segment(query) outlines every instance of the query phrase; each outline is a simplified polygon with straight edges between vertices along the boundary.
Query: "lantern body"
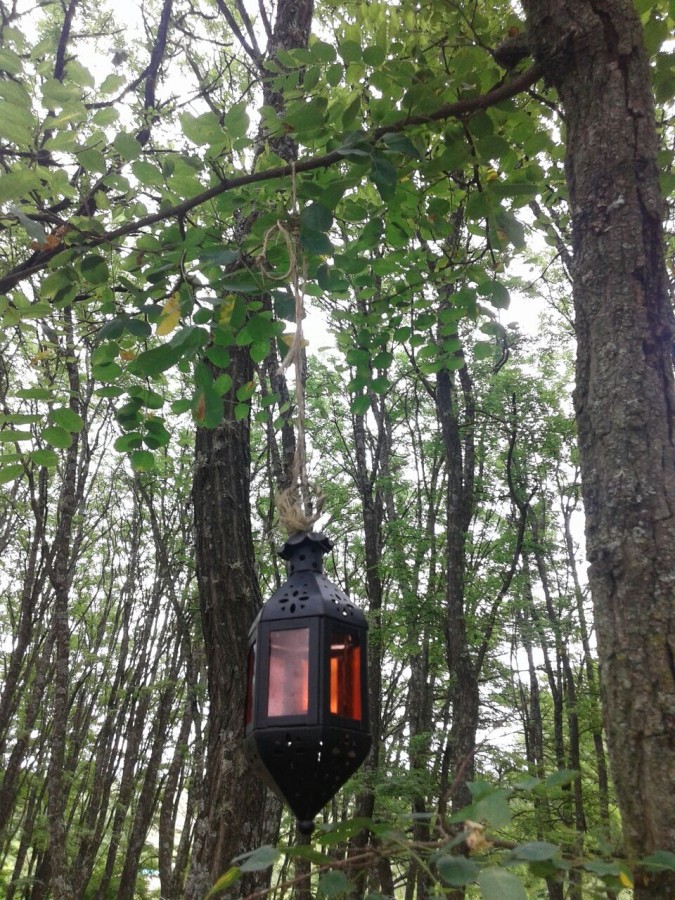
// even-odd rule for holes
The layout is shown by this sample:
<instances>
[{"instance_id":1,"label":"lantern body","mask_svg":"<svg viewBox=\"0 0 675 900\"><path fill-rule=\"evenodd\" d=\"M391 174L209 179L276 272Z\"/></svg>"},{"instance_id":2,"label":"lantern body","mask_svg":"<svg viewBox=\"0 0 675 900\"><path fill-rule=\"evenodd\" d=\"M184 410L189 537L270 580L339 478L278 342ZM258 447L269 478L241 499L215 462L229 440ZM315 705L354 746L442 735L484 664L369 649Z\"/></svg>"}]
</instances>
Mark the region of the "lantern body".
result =
<instances>
[{"instance_id":1,"label":"lantern body","mask_svg":"<svg viewBox=\"0 0 675 900\"><path fill-rule=\"evenodd\" d=\"M245 723L245 747L249 759L266 783L293 809L302 830L311 831L313 818L363 762L371 746L367 698L367 623L363 612L353 605L346 594L323 575L323 556L331 547L330 541L319 533L292 535L279 554L289 561L289 578L264 605L250 630Z\"/></svg>"}]
</instances>

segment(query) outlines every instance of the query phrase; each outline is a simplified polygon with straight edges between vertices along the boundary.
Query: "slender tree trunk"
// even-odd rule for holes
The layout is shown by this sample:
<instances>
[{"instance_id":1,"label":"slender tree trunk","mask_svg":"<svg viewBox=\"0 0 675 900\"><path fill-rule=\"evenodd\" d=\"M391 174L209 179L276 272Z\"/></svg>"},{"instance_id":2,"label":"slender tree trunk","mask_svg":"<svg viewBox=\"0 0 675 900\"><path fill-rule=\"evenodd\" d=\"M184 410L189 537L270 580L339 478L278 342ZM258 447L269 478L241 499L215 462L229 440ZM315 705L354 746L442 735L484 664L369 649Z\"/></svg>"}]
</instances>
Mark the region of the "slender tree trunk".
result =
<instances>
[{"instance_id":1,"label":"slender tree trunk","mask_svg":"<svg viewBox=\"0 0 675 900\"><path fill-rule=\"evenodd\" d=\"M68 732L70 677L70 635L68 612L72 574L70 566L73 520L77 507L77 479L79 436L73 433L71 446L66 453L63 478L57 514L57 527L54 543L54 556L50 576L54 593L52 616L52 631L54 638L55 674L53 688L52 732L50 742L50 758L48 772L48 796L47 813L49 829L49 883L54 900L71 900L73 892L68 866L66 840L67 832L65 817L68 788L64 780ZM79 415L81 411L78 363L75 357L72 312L68 306L64 311L64 322L66 330L66 351L70 361L66 364L70 393L70 409Z\"/></svg>"},{"instance_id":2,"label":"slender tree trunk","mask_svg":"<svg viewBox=\"0 0 675 900\"><path fill-rule=\"evenodd\" d=\"M675 618L673 608L675 589L675 393L672 363L673 320L665 265L654 109L649 68L634 3L623 0L524 0L533 50L559 94L565 111L567 143L566 167L573 221L574 293L578 347L575 404L577 415L590 582L593 597L608 744L628 853L638 860L658 849L675 850L675 804L663 800L675 796ZM658 900L675 897L675 872L638 873L635 896Z\"/></svg>"},{"instance_id":3,"label":"slender tree trunk","mask_svg":"<svg viewBox=\"0 0 675 900\"><path fill-rule=\"evenodd\" d=\"M599 809L601 822L607 837L610 830L609 805L609 777L602 730L600 704L595 662L591 651L589 635L584 606L584 598L579 579L574 551L574 546L570 524L571 507L566 504L563 510L565 535L565 542L567 550L567 564L573 580L580 634L584 655L584 664L588 686L587 702L590 706L591 725L597 772Z\"/></svg>"}]
</instances>

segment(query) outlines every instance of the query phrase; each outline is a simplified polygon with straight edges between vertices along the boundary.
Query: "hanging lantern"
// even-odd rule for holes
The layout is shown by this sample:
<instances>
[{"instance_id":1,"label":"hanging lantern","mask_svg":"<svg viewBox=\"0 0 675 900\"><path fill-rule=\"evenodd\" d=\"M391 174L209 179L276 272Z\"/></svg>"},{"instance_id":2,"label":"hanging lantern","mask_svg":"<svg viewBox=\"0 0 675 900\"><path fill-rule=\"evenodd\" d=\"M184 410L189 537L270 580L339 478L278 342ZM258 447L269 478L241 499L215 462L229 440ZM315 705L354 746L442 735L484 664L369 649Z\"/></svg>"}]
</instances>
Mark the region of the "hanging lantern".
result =
<instances>
[{"instance_id":1,"label":"hanging lantern","mask_svg":"<svg viewBox=\"0 0 675 900\"><path fill-rule=\"evenodd\" d=\"M296 533L286 541L279 555L289 563L289 578L265 604L250 629L245 717L245 746L248 757L268 785L291 807L302 833L311 833L316 815L365 760L371 745L367 698L367 623L363 612L352 604L346 594L323 575L323 557L333 546L323 533Z\"/></svg>"}]
</instances>

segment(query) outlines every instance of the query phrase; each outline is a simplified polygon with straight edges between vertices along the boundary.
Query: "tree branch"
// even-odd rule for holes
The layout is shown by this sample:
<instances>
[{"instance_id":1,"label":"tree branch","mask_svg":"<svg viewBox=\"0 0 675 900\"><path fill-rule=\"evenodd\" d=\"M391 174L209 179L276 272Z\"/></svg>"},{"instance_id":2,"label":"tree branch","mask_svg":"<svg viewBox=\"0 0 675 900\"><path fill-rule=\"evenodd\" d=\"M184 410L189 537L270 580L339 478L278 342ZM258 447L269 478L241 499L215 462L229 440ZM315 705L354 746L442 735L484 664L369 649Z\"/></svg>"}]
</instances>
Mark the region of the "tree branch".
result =
<instances>
[{"instance_id":1,"label":"tree branch","mask_svg":"<svg viewBox=\"0 0 675 900\"><path fill-rule=\"evenodd\" d=\"M145 216L105 233L88 236L81 244L81 248L101 246L170 218L183 216L190 211L229 191L252 184L270 181L330 167L344 160L346 155L340 149L329 153L288 164L223 180L207 190L176 205ZM386 134L404 131L409 128L466 116L474 112L488 108L525 90L541 76L542 68L536 64L511 81L502 84L485 94L445 104L430 114L405 117L388 125L379 127L364 135L364 140L374 144ZM60 246L52 250L39 251L29 259L0 278L0 294L10 290L29 276L39 273L64 248Z\"/></svg>"}]
</instances>

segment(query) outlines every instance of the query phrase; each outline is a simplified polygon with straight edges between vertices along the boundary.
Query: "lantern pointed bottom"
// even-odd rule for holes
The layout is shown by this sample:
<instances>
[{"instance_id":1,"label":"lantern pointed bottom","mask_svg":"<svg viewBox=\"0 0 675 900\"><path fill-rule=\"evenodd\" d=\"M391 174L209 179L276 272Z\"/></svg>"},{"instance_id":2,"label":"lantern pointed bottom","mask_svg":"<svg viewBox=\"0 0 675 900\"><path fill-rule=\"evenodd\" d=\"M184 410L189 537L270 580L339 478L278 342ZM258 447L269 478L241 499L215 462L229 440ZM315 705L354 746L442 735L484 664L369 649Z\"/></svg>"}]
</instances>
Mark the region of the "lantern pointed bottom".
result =
<instances>
[{"instance_id":1,"label":"lantern pointed bottom","mask_svg":"<svg viewBox=\"0 0 675 900\"><path fill-rule=\"evenodd\" d=\"M324 725L287 729L271 728L259 729L245 740L245 747L250 761L270 788L287 803L299 822L310 822L350 778L366 758L371 745L371 735L337 726Z\"/></svg>"},{"instance_id":2,"label":"lantern pointed bottom","mask_svg":"<svg viewBox=\"0 0 675 900\"><path fill-rule=\"evenodd\" d=\"M315 829L315 823L313 819L309 820L297 820L296 822L298 830L301 834L308 836L312 834Z\"/></svg>"}]
</instances>

